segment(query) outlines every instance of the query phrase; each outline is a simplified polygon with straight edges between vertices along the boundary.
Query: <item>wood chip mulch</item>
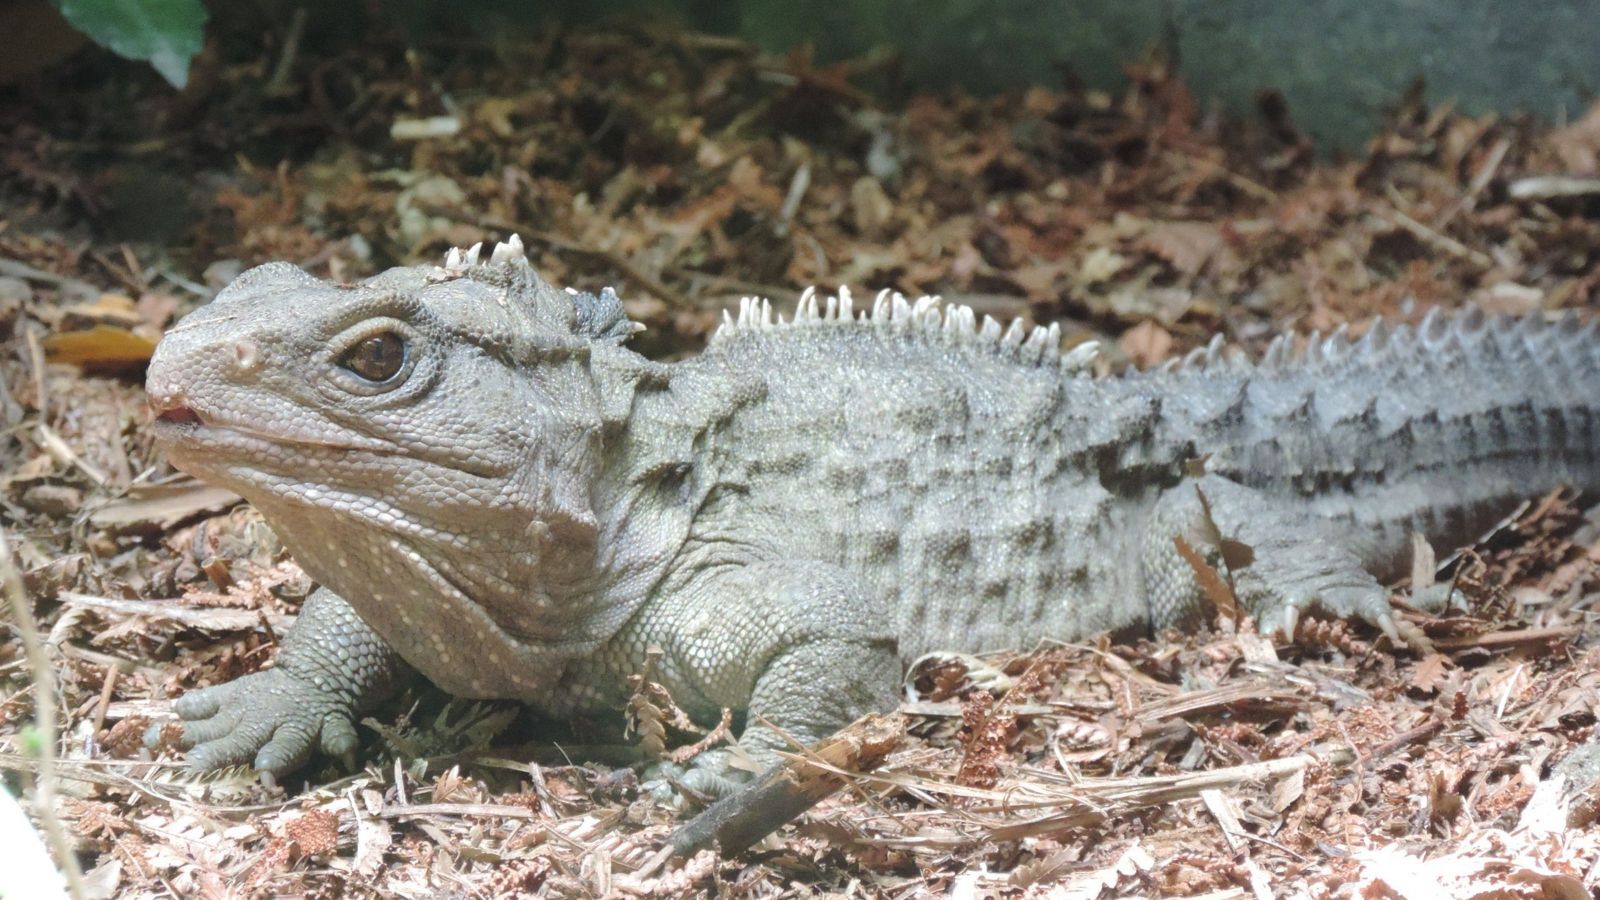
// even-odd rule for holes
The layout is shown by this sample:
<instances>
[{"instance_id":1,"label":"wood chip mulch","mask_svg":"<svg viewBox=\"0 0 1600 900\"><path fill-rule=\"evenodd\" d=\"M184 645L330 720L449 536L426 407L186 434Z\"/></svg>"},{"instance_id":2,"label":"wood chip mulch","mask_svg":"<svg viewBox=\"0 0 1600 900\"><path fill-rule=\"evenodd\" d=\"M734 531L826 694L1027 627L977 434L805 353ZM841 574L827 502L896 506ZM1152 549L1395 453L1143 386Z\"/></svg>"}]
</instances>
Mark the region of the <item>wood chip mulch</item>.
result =
<instances>
[{"instance_id":1,"label":"wood chip mulch","mask_svg":"<svg viewBox=\"0 0 1600 900\"><path fill-rule=\"evenodd\" d=\"M210 61L185 93L96 68L0 94L0 448L0 519L56 689L54 803L38 809L38 712L22 622L0 616L0 774L9 793L64 828L92 896L829 896L1590 897L1600 884L1600 829L1568 826L1566 799L1551 791L1552 763L1589 739L1600 700L1592 601L1600 590L1600 539L1573 495L1536 496L1514 521L1443 569L1469 598L1464 611L1401 614L1413 647L1394 648L1364 627L1313 621L1295 646L1262 638L1248 622L1123 644L1048 645L990 658L935 660L919 671L893 754L742 855L663 853L679 819L610 762L639 750L557 745L508 707L412 696L376 715L364 770L351 776L326 760L272 791L242 771L196 779L173 751L151 756L142 739L180 692L261 668L311 586L256 514L231 495L178 476L152 449L141 369L161 331L249 264L283 258L344 280L518 232L550 280L583 288L615 285L647 332L637 346L660 359L692 352L743 294L790 300L807 284L945 294L999 316L1061 322L1069 341L1101 340L1115 365L1149 366L1222 333L1256 351L1273 333L1416 319L1433 304L1528 315L1596 304L1600 275L1600 108L1561 128L1410 103L1356 159L1321 159L1270 97L1257 117L1230 120L1197 101L1159 53L1132 64L1125 92L1036 88L990 98L905 92L885 56L821 65L802 52L776 59L733 41L658 28L567 29L492 56L456 45L403 50L378 38L343 55L282 63L270 38L257 58ZM113 238L132 183L153 170L182 174L167 202L184 223L169 242Z\"/></svg>"}]
</instances>

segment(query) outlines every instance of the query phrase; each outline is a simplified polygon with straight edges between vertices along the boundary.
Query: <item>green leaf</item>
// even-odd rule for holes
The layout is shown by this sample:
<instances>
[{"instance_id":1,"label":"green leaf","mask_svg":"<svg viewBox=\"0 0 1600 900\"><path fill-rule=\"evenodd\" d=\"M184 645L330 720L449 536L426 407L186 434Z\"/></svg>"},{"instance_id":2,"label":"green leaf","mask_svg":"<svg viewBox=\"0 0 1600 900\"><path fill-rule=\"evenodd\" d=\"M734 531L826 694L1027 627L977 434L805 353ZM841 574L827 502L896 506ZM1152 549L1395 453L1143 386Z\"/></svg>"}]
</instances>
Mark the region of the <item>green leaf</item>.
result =
<instances>
[{"instance_id":1,"label":"green leaf","mask_svg":"<svg viewBox=\"0 0 1600 900\"><path fill-rule=\"evenodd\" d=\"M203 29L208 14L199 0L51 0L66 19L97 43L126 58L147 61L176 88L186 85L189 63L202 47Z\"/></svg>"},{"instance_id":2,"label":"green leaf","mask_svg":"<svg viewBox=\"0 0 1600 900\"><path fill-rule=\"evenodd\" d=\"M21 728L18 735L20 747L25 755L37 759L43 755L45 748L45 742L42 734L34 724L28 723Z\"/></svg>"}]
</instances>

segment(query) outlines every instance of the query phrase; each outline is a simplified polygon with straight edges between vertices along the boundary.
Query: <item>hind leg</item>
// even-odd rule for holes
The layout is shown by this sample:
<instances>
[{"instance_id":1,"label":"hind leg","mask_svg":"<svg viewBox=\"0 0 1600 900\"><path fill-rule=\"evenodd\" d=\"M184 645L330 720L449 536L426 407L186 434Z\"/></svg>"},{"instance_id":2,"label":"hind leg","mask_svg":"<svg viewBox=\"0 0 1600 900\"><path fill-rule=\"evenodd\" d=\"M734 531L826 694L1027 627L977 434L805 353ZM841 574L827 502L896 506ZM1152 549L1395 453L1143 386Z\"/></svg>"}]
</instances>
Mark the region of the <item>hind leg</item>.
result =
<instances>
[{"instance_id":1,"label":"hind leg","mask_svg":"<svg viewBox=\"0 0 1600 900\"><path fill-rule=\"evenodd\" d=\"M1176 541L1179 537L1220 572L1231 578L1233 590L1244 610L1253 615L1264 631L1280 631L1292 637L1303 613L1313 611L1344 618L1361 618L1399 640L1385 588L1364 568L1344 527L1286 500L1273 497L1215 474L1186 479L1160 497L1146 526L1140 563L1145 592L1151 605L1152 621L1158 626L1188 624L1204 618L1209 602L1194 566L1181 554Z\"/></svg>"}]
</instances>

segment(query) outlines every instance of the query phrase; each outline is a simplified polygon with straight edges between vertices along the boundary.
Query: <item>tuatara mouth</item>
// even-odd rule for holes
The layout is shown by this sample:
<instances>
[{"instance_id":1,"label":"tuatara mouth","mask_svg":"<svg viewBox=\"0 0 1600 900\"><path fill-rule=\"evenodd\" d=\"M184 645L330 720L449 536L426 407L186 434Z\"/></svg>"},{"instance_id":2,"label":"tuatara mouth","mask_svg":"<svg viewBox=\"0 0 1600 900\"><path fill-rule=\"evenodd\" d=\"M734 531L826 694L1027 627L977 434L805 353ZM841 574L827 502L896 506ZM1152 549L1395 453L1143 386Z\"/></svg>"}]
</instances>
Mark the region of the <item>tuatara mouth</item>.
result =
<instances>
[{"instance_id":1,"label":"tuatara mouth","mask_svg":"<svg viewBox=\"0 0 1600 900\"><path fill-rule=\"evenodd\" d=\"M157 417L157 421L175 425L201 425L205 423L194 409L186 405L180 405L161 411Z\"/></svg>"}]
</instances>

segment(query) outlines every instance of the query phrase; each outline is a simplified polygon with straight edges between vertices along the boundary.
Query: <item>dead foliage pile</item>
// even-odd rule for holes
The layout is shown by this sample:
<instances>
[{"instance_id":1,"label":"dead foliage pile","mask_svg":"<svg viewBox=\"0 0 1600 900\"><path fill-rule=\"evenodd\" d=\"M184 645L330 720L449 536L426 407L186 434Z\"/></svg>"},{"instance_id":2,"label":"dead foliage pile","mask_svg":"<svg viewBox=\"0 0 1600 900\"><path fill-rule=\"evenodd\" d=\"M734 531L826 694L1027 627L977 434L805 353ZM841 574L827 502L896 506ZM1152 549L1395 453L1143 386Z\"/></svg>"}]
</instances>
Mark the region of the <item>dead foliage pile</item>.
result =
<instances>
[{"instance_id":1,"label":"dead foliage pile","mask_svg":"<svg viewBox=\"0 0 1600 900\"><path fill-rule=\"evenodd\" d=\"M1249 346L1282 329L1305 331L1465 303L1521 314L1594 304L1600 283L1600 110L1556 130L1410 102L1358 160L1320 161L1271 95L1251 121L1230 121L1196 101L1157 55L1132 66L1126 92L1036 89L993 98L903 93L889 56L818 66L803 52L771 59L736 41L652 28L562 31L524 46L402 48L381 42L328 58L204 59L185 94L113 80L0 94L0 460L0 516L59 688L57 809L99 895L519 896L654 893L1077 896L1585 896L1596 887L1600 832L1562 827L1537 797L1550 763L1590 735L1598 700L1589 602L1600 587L1600 547L1571 496L1544 497L1492 541L1447 569L1471 599L1467 611L1404 617L1428 651L1391 648L1360 627L1313 622L1297 647L1276 646L1246 626L1122 645L1049 646L1011 658L936 660L920 672L898 749L878 768L741 856L668 860L660 849L675 823L602 748L490 745L516 713L499 707L402 705L381 716L369 768L351 777L328 767L273 793L239 772L198 780L142 751L140 737L174 694L260 668L310 586L255 515L229 494L177 477L152 451L138 374L161 330L248 264L284 258L344 280L517 231L555 283L619 287L655 356L691 351L742 294L788 298L809 283L946 294L997 315L1062 322L1072 341L1094 337L1147 366L1219 332ZM32 788L34 696L20 627L5 627L0 645L0 767L13 791ZM163 245L106 239L126 217L177 212L183 224ZM643 691L631 710L653 751L670 732L670 701ZM181 174L169 192L129 191L150 172Z\"/></svg>"}]
</instances>

